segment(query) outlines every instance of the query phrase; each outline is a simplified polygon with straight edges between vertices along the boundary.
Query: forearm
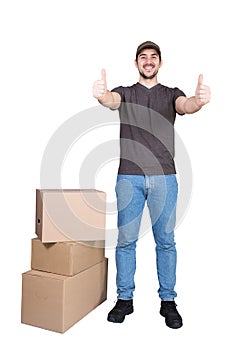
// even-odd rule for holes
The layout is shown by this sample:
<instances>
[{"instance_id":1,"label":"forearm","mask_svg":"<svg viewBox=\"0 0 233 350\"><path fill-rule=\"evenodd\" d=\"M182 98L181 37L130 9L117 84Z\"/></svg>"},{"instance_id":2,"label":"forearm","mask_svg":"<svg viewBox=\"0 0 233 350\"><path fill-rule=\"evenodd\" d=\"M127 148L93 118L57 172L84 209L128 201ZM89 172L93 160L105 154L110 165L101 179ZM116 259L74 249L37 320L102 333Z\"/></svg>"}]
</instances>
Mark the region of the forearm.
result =
<instances>
[{"instance_id":1,"label":"forearm","mask_svg":"<svg viewBox=\"0 0 233 350\"><path fill-rule=\"evenodd\" d=\"M191 114L196 112L200 110L201 108L201 106L197 104L196 97L194 96L187 98L184 103L183 106L183 112L186 114Z\"/></svg>"},{"instance_id":2,"label":"forearm","mask_svg":"<svg viewBox=\"0 0 233 350\"><path fill-rule=\"evenodd\" d=\"M106 107L113 109L117 109L119 107L120 103L119 97L115 93L108 90L107 90L103 97L98 98L99 103Z\"/></svg>"}]
</instances>

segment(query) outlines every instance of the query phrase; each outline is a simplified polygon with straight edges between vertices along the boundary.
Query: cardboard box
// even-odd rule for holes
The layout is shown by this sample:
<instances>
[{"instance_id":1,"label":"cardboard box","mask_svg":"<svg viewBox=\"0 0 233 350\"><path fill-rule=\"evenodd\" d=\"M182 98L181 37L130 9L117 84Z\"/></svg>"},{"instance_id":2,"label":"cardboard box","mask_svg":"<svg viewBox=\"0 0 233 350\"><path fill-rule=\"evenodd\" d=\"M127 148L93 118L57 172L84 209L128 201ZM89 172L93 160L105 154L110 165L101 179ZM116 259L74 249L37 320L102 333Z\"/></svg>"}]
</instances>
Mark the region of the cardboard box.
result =
<instances>
[{"instance_id":1,"label":"cardboard box","mask_svg":"<svg viewBox=\"0 0 233 350\"><path fill-rule=\"evenodd\" d=\"M71 277L34 270L29 271L22 274L22 302L21 319L22 323L58 332L63 333L100 304L107 299L107 258L101 262L83 271L76 275Z\"/></svg>"},{"instance_id":2,"label":"cardboard box","mask_svg":"<svg viewBox=\"0 0 233 350\"><path fill-rule=\"evenodd\" d=\"M31 268L37 270L55 273L70 276L72 276L78 273L103 260L104 260L105 254L104 241L96 241L74 242L43 243L38 238L34 238L31 242Z\"/></svg>"},{"instance_id":3,"label":"cardboard box","mask_svg":"<svg viewBox=\"0 0 233 350\"><path fill-rule=\"evenodd\" d=\"M55 190L40 190L36 189L36 233L42 242L82 241L99 240L105 240L106 203L106 193L101 191L93 190L89 189L85 190L71 190L67 189Z\"/></svg>"}]
</instances>

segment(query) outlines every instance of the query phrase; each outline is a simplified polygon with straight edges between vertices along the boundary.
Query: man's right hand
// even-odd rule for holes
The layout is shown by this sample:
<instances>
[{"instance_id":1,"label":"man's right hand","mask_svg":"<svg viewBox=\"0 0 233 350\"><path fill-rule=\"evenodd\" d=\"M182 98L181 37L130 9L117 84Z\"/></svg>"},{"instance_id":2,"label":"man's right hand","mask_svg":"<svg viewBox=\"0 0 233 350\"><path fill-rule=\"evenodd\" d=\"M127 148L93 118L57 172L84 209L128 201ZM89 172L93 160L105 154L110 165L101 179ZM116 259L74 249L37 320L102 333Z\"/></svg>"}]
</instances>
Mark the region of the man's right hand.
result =
<instances>
[{"instance_id":1,"label":"man's right hand","mask_svg":"<svg viewBox=\"0 0 233 350\"><path fill-rule=\"evenodd\" d=\"M107 92L106 72L105 69L102 69L101 72L101 79L94 82L93 89L93 95L96 99L100 100L105 97L105 96Z\"/></svg>"},{"instance_id":2,"label":"man's right hand","mask_svg":"<svg viewBox=\"0 0 233 350\"><path fill-rule=\"evenodd\" d=\"M104 106L112 109L116 109L120 106L121 102L121 98L120 94L116 92L112 92L108 90L107 91L106 73L105 69L101 69L101 79L94 82L93 89L93 96Z\"/></svg>"}]
</instances>

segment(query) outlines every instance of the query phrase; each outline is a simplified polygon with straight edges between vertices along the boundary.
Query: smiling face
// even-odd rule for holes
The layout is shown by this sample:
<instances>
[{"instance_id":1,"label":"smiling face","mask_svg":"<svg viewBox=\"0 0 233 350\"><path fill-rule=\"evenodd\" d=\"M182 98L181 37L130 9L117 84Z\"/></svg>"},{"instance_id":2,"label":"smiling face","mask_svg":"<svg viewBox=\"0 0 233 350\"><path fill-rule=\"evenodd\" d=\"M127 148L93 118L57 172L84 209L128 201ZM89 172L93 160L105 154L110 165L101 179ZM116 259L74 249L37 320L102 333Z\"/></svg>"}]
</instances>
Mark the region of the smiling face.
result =
<instances>
[{"instance_id":1,"label":"smiling face","mask_svg":"<svg viewBox=\"0 0 233 350\"><path fill-rule=\"evenodd\" d=\"M162 62L159 57L158 53L153 49L144 49L138 56L137 60L135 60L135 66L137 67L140 74L143 79L151 79L155 78L158 72L160 67L162 66Z\"/></svg>"}]
</instances>

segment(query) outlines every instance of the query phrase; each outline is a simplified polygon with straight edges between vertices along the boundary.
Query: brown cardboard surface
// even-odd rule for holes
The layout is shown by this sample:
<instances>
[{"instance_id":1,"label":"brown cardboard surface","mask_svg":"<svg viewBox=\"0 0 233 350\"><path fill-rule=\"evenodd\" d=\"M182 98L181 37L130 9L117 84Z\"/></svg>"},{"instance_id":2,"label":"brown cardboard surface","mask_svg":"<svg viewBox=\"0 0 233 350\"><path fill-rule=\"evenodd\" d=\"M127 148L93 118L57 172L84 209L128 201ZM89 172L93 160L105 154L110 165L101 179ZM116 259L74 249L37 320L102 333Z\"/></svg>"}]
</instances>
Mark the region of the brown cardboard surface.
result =
<instances>
[{"instance_id":1,"label":"brown cardboard surface","mask_svg":"<svg viewBox=\"0 0 233 350\"><path fill-rule=\"evenodd\" d=\"M80 190L64 189L52 189L42 190L36 189L36 213L35 232L42 242L53 242L76 241L105 240L106 203L106 193L104 192L93 189Z\"/></svg>"},{"instance_id":2,"label":"brown cardboard surface","mask_svg":"<svg viewBox=\"0 0 233 350\"><path fill-rule=\"evenodd\" d=\"M69 242L47 243L42 243L39 238L34 238L31 242L31 268L35 270L39 270L63 275L72 276L78 273L103 260L105 255L104 241L99 241Z\"/></svg>"},{"instance_id":3,"label":"brown cardboard surface","mask_svg":"<svg viewBox=\"0 0 233 350\"><path fill-rule=\"evenodd\" d=\"M71 277L34 270L31 270L22 274L22 300L21 319L22 323L58 332L63 333L100 304L107 299L107 271L108 261L105 257L103 261Z\"/></svg>"}]
</instances>

